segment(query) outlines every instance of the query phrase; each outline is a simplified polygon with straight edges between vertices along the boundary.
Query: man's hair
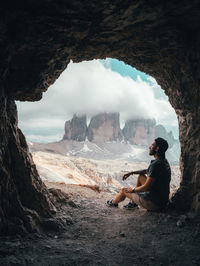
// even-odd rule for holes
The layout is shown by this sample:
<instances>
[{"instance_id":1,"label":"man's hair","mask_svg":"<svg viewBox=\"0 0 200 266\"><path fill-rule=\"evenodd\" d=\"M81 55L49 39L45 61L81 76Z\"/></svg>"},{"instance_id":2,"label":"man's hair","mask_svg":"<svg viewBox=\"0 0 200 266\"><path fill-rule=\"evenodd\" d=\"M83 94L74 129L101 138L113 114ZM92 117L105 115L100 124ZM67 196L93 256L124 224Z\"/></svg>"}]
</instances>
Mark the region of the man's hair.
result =
<instances>
[{"instance_id":1,"label":"man's hair","mask_svg":"<svg viewBox=\"0 0 200 266\"><path fill-rule=\"evenodd\" d=\"M166 151L167 151L168 147L169 147L168 142L164 139L160 137L159 137L155 139L156 144L159 148L158 154L162 156L164 156Z\"/></svg>"}]
</instances>

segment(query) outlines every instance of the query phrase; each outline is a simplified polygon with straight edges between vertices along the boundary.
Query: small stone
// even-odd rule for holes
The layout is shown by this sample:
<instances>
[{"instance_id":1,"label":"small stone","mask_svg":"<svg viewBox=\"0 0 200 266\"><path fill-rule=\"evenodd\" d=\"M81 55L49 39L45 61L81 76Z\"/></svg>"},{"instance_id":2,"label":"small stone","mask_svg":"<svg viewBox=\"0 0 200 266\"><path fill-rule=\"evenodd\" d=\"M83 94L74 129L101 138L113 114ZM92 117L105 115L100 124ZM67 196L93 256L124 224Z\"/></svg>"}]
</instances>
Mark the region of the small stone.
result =
<instances>
[{"instance_id":1,"label":"small stone","mask_svg":"<svg viewBox=\"0 0 200 266\"><path fill-rule=\"evenodd\" d=\"M47 245L45 245L45 248L50 249L51 249L51 246Z\"/></svg>"},{"instance_id":2,"label":"small stone","mask_svg":"<svg viewBox=\"0 0 200 266\"><path fill-rule=\"evenodd\" d=\"M178 220L177 223L177 227L181 228L185 225L184 222L183 222L180 220Z\"/></svg>"},{"instance_id":3,"label":"small stone","mask_svg":"<svg viewBox=\"0 0 200 266\"><path fill-rule=\"evenodd\" d=\"M59 237L56 235L53 237L56 239Z\"/></svg>"},{"instance_id":4,"label":"small stone","mask_svg":"<svg viewBox=\"0 0 200 266\"><path fill-rule=\"evenodd\" d=\"M180 215L179 218L180 221L184 223L186 222L187 218L187 216L185 215Z\"/></svg>"}]
</instances>

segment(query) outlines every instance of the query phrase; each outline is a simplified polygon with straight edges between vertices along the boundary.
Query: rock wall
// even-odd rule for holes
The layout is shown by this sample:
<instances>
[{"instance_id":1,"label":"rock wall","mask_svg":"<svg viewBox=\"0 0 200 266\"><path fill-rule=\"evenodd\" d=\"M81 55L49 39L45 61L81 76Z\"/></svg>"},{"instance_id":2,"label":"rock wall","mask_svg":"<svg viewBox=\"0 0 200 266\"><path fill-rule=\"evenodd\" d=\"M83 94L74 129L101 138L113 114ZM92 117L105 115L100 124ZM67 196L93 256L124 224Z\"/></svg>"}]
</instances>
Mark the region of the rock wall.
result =
<instances>
[{"instance_id":1,"label":"rock wall","mask_svg":"<svg viewBox=\"0 0 200 266\"><path fill-rule=\"evenodd\" d=\"M41 99L42 95L59 76L67 66L70 61L79 62L96 58L102 59L109 57L118 59L154 77L164 90L177 114L179 122L179 130L181 145L181 162L182 177L179 191L174 198L174 206L179 209L187 209L200 210L200 188L199 184L200 176L199 152L200 140L199 128L200 76L200 34L199 30L200 20L200 1L172 1L146 1L142 0L136 1L110 1L104 0L100 1L78 0L71 1L49 0L37 1L33 0L27 1L7 1L1 2L0 39L0 71L1 75L0 90L5 92L7 102L13 103L13 99L32 101ZM6 217L10 215L10 204L12 196L18 194L18 198L25 198L23 191L20 186L19 176L25 176L24 186L32 192L32 204L43 206L42 196L38 198L39 187L43 188L42 182L35 191L35 180L33 172L26 169L34 169L32 163L21 163L19 168L15 165L19 155L24 158L24 162L29 161L30 154L21 152L24 148L24 142L19 141L21 134L17 127L15 119L12 119L16 111L11 107L8 117L7 111L3 112L1 122L1 134L7 133L1 136L1 165L2 177L1 201L1 213L7 213L3 217L8 221ZM9 139L13 140L12 145L18 148L16 152L11 152ZM5 97L0 104L0 108L5 108ZM20 215L20 210L16 207L16 215ZM40 212L45 212L43 207ZM25 215L27 219L29 215Z\"/></svg>"},{"instance_id":2,"label":"rock wall","mask_svg":"<svg viewBox=\"0 0 200 266\"><path fill-rule=\"evenodd\" d=\"M42 218L48 217L52 217L52 215L56 210L53 204L53 201L46 187L41 180L34 164L24 136L21 131L17 126L17 113L16 106L13 100L8 99L4 91L0 91L0 119L1 123L0 128L0 197L0 234L23 234L34 231L41 224Z\"/></svg>"},{"instance_id":3,"label":"rock wall","mask_svg":"<svg viewBox=\"0 0 200 266\"><path fill-rule=\"evenodd\" d=\"M182 173L180 183L180 187L172 199L173 204L176 209L182 210L189 209L192 205L192 209L199 213L200 211L200 203L199 205L200 197L200 190L199 192L200 184L200 149L199 151L200 143L200 138L199 134L200 130L200 108L196 108L195 110L186 110L178 112L179 126L179 135L181 146L180 169Z\"/></svg>"}]
</instances>

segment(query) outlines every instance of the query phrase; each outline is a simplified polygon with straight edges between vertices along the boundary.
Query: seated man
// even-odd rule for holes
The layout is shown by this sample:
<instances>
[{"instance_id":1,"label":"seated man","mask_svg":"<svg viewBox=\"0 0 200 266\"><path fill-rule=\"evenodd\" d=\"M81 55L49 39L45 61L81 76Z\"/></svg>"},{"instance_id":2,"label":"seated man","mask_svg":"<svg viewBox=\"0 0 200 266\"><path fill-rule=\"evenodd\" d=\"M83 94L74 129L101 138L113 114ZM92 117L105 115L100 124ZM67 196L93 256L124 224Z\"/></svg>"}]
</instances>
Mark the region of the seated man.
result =
<instances>
[{"instance_id":1,"label":"seated man","mask_svg":"<svg viewBox=\"0 0 200 266\"><path fill-rule=\"evenodd\" d=\"M133 190L131 187L127 188L122 188L118 195L112 200L107 201L107 205L110 207L118 207L118 203L122 201L127 197L133 201L135 208L139 205L144 208L148 210L157 210L165 208L168 202L169 198L170 185L171 175L171 171L169 163L165 157L165 153L168 148L168 142L162 138L157 138L152 144L149 148L149 154L154 156L155 160L152 160L148 168L148 169L126 173L123 177L123 180L127 179L130 175L135 174L139 174L137 180L135 188Z\"/></svg>"}]
</instances>

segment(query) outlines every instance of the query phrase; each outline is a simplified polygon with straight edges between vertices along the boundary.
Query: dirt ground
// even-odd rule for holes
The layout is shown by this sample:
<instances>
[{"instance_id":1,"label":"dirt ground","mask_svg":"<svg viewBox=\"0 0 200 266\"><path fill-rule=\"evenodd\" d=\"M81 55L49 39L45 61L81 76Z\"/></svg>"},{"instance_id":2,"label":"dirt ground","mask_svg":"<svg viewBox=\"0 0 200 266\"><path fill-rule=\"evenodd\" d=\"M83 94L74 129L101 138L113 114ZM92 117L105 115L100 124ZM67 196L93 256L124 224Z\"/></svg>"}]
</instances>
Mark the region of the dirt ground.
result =
<instances>
[{"instance_id":1,"label":"dirt ground","mask_svg":"<svg viewBox=\"0 0 200 266\"><path fill-rule=\"evenodd\" d=\"M191 215L183 216L174 211L157 213L153 212L148 212L143 209L129 210L123 209L123 203L117 208L110 208L105 205L106 200L115 196L108 192L103 192L99 193L87 188L74 185L67 185L51 183L46 183L48 187L54 187L59 188L66 192L69 197L69 203L63 208L63 214L67 217L66 230L57 231L39 232L25 236L5 237L0 237L0 265L33 265L37 266L86 265L109 265L113 266L122 265L162 265L179 266L200 265L200 219Z\"/></svg>"}]
</instances>

